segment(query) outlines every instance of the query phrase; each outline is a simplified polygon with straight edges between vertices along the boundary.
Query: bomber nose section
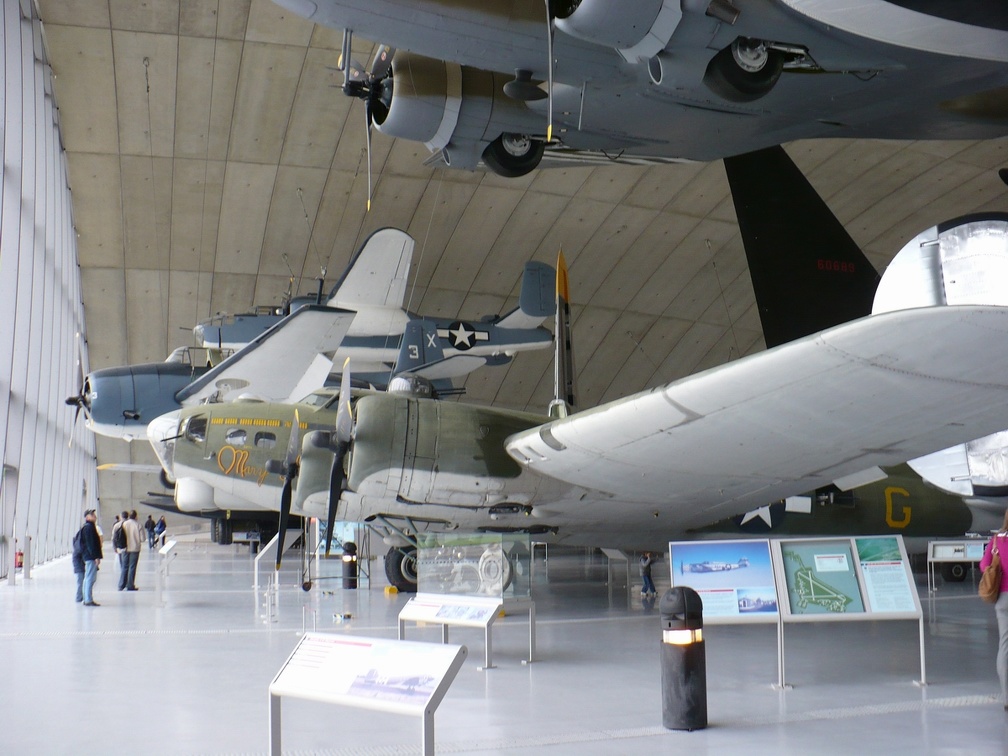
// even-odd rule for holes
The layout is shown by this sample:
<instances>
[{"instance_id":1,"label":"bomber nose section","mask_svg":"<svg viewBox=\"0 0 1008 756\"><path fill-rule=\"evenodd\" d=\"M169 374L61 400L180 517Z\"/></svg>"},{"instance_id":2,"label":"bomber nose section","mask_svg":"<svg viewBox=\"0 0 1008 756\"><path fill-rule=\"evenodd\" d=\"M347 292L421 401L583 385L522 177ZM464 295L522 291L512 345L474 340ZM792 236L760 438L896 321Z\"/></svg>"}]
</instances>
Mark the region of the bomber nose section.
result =
<instances>
[{"instance_id":1,"label":"bomber nose section","mask_svg":"<svg viewBox=\"0 0 1008 756\"><path fill-rule=\"evenodd\" d=\"M162 467L170 479L174 480L174 450L180 421L181 411L177 410L158 417L147 425L147 436Z\"/></svg>"}]
</instances>

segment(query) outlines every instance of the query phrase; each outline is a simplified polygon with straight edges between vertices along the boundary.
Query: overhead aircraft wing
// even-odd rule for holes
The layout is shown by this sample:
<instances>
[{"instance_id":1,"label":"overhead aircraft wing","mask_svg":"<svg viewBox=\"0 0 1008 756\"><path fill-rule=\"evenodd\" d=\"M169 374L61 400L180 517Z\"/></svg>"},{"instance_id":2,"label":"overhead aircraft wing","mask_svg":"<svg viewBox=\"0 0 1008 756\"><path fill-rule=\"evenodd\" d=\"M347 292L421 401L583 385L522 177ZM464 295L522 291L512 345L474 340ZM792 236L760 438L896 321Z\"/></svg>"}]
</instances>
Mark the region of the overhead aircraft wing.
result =
<instances>
[{"instance_id":1,"label":"overhead aircraft wing","mask_svg":"<svg viewBox=\"0 0 1008 756\"><path fill-rule=\"evenodd\" d=\"M175 398L185 407L207 400L222 401L232 400L245 393L272 400L282 400L289 397L320 353L331 353L338 349L356 313L325 306L308 306L299 309L230 357L178 392Z\"/></svg>"},{"instance_id":2,"label":"overhead aircraft wing","mask_svg":"<svg viewBox=\"0 0 1008 756\"><path fill-rule=\"evenodd\" d=\"M415 243L410 235L395 228L383 228L371 234L354 256L347 268L330 293L327 304L332 307L355 309L363 307L386 307L398 309L402 307Z\"/></svg>"},{"instance_id":3,"label":"overhead aircraft wing","mask_svg":"<svg viewBox=\"0 0 1008 756\"><path fill-rule=\"evenodd\" d=\"M532 471L579 486L612 494L615 508L622 499L674 508L678 520L687 528L812 489L880 465L892 465L1008 426L1008 350L1001 348L1008 334L1008 307L949 306L900 311L864 318L776 348L512 436L507 443L508 453Z\"/></svg>"}]
</instances>

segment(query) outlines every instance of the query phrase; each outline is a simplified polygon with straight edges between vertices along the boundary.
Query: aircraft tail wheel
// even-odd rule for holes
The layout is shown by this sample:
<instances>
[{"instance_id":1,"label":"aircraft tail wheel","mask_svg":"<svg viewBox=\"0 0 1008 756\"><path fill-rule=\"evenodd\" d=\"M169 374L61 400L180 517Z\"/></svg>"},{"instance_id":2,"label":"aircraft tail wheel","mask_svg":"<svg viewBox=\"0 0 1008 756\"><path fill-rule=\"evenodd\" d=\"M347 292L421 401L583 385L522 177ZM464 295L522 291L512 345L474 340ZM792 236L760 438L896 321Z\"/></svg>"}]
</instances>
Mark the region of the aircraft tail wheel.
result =
<instances>
[{"instance_id":1,"label":"aircraft tail wheel","mask_svg":"<svg viewBox=\"0 0 1008 756\"><path fill-rule=\"evenodd\" d=\"M485 165L496 174L509 178L519 177L525 175L535 169L539 164L544 153L545 143L541 141L522 134L504 133L488 145L482 155Z\"/></svg>"},{"instance_id":2,"label":"aircraft tail wheel","mask_svg":"<svg viewBox=\"0 0 1008 756\"><path fill-rule=\"evenodd\" d=\"M762 41L740 37L716 54L709 63L703 79L704 83L710 90L724 99L733 102L752 102L766 95L775 85L783 70L784 56L780 51L769 48Z\"/></svg>"},{"instance_id":3,"label":"aircraft tail wheel","mask_svg":"<svg viewBox=\"0 0 1008 756\"><path fill-rule=\"evenodd\" d=\"M415 546L408 546L404 547L392 547L387 553L385 559L385 570L387 579L398 591L413 593L417 591L418 581L417 554Z\"/></svg>"},{"instance_id":4,"label":"aircraft tail wheel","mask_svg":"<svg viewBox=\"0 0 1008 756\"><path fill-rule=\"evenodd\" d=\"M964 563L948 563L941 566L941 572L943 579L949 582L960 582L964 581L968 572L968 565Z\"/></svg>"}]
</instances>

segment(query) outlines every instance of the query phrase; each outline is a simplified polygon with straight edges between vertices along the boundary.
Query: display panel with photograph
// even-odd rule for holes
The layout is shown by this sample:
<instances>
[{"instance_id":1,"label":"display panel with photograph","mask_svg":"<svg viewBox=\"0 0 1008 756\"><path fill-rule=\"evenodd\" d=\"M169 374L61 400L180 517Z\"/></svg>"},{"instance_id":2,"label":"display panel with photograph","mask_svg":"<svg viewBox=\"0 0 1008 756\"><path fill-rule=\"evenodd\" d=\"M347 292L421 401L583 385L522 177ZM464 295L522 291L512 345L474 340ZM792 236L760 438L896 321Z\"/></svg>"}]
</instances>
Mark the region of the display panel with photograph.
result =
<instances>
[{"instance_id":1,"label":"display panel with photograph","mask_svg":"<svg viewBox=\"0 0 1008 756\"><path fill-rule=\"evenodd\" d=\"M726 541L670 542L670 566L672 586L689 586L701 596L705 621L710 619L734 621L775 622L778 616L777 592L768 540L732 540Z\"/></svg>"}]
</instances>

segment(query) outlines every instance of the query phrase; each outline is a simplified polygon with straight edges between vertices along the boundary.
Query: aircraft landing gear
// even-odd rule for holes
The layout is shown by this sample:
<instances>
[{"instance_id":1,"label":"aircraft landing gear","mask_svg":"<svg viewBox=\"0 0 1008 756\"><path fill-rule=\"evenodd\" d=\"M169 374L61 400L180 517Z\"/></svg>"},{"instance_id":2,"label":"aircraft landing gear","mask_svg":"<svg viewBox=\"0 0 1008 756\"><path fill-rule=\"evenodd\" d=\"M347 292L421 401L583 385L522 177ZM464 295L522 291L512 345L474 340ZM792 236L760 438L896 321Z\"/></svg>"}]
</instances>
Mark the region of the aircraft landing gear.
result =
<instances>
[{"instance_id":1,"label":"aircraft landing gear","mask_svg":"<svg viewBox=\"0 0 1008 756\"><path fill-rule=\"evenodd\" d=\"M389 549L385 558L385 572L389 583L401 592L416 593L418 583L417 558L417 548L413 545L399 547L395 546Z\"/></svg>"},{"instance_id":2,"label":"aircraft landing gear","mask_svg":"<svg viewBox=\"0 0 1008 756\"><path fill-rule=\"evenodd\" d=\"M703 78L705 85L714 93L731 102L753 102L771 91L782 73L785 57L781 51L772 48L763 40L739 37L729 45L716 54L709 63Z\"/></svg>"},{"instance_id":3,"label":"aircraft landing gear","mask_svg":"<svg viewBox=\"0 0 1008 756\"><path fill-rule=\"evenodd\" d=\"M496 174L509 178L519 177L525 175L537 167L543 156L545 148L544 142L523 134L503 133L486 147L482 155L485 165Z\"/></svg>"}]
</instances>

